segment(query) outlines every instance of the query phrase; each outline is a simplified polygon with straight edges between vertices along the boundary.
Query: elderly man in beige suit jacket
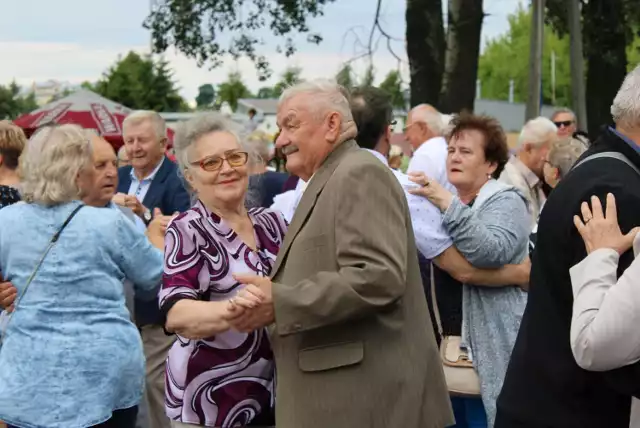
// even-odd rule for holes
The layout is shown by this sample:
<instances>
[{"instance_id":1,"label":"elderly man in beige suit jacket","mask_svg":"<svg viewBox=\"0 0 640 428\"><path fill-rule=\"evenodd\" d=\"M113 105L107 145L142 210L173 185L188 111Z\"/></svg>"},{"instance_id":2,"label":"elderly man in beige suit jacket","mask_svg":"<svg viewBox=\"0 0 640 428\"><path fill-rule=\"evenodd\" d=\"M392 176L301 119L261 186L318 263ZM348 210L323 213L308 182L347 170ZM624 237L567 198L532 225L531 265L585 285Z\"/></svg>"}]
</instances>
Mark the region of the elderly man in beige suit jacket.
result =
<instances>
[{"instance_id":1,"label":"elderly man in beige suit jacket","mask_svg":"<svg viewBox=\"0 0 640 428\"><path fill-rule=\"evenodd\" d=\"M241 276L235 278L248 285L232 306L235 316L229 321L241 331L272 324L270 337L276 363L277 380L276 399L276 422L278 428L432 428L453 425L453 419L446 385L421 282L411 222L404 193L391 171L371 154L358 148L352 138L357 134L348 101L341 87L331 81L320 80L303 83L287 90L281 97L278 113L278 124L281 129L277 144L287 156L287 169L308 183L294 216L272 273L272 278ZM242 304L254 297L261 299L257 307L245 308Z\"/></svg>"}]
</instances>

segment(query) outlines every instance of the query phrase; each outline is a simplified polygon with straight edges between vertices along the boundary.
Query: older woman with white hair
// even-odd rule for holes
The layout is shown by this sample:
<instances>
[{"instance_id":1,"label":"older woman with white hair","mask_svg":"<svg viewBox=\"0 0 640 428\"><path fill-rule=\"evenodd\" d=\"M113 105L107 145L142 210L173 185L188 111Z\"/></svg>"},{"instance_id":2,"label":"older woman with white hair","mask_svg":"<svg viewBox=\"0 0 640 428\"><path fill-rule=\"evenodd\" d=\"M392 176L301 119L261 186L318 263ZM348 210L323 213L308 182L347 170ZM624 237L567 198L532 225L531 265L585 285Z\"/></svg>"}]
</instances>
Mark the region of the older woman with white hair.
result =
<instances>
[{"instance_id":1,"label":"older woman with white hair","mask_svg":"<svg viewBox=\"0 0 640 428\"><path fill-rule=\"evenodd\" d=\"M252 425L273 425L272 409L274 402L274 361L266 329L242 333L229 328L231 300L242 287L233 274L269 275L284 237L286 222L280 213L262 208L246 208L245 203L252 157L241 144L234 123L217 113L209 113L181 124L176 133L174 141L178 165L197 201L190 209L176 218L167 229L166 236L164 281L159 297L161 310L166 314L166 330L177 333L177 340L171 349L167 360L166 409L174 427L192 426L233 427Z\"/></svg>"},{"instance_id":2,"label":"older woman with white hair","mask_svg":"<svg viewBox=\"0 0 640 428\"><path fill-rule=\"evenodd\" d=\"M31 138L20 158L21 194L25 202L0 210L0 267L6 279L16 286L18 293L15 309L2 336L0 352L0 418L12 427L82 428L91 427L133 428L143 389L144 361L140 336L126 308L122 282L124 277L131 279L152 298L162 273L162 253L148 242L162 248L162 231L153 225L148 231L149 239L118 211L84 206L80 201L94 185L95 173L90 135L75 125L43 129Z\"/></svg>"}]
</instances>

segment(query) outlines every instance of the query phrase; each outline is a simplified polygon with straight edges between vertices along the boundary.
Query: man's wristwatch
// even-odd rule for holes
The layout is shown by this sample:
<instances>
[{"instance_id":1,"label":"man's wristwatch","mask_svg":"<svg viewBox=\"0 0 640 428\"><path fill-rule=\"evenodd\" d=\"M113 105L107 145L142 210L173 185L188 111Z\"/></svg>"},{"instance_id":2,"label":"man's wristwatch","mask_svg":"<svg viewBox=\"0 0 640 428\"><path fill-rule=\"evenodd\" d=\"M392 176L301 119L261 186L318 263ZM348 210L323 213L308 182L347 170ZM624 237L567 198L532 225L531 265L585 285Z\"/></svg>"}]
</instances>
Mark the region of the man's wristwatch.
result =
<instances>
[{"instance_id":1,"label":"man's wristwatch","mask_svg":"<svg viewBox=\"0 0 640 428\"><path fill-rule=\"evenodd\" d=\"M142 218L145 225L148 226L152 220L152 215L150 210L149 209L145 209L145 211L143 214Z\"/></svg>"}]
</instances>

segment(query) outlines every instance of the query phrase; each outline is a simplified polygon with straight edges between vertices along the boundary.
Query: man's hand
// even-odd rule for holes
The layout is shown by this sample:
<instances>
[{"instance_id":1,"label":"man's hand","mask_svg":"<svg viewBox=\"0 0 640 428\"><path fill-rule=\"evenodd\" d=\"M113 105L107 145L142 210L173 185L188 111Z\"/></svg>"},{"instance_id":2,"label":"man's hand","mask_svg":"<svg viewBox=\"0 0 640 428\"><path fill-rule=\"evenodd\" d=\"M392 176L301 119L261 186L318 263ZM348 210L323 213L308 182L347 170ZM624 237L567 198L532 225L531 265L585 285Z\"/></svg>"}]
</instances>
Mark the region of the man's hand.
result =
<instances>
[{"instance_id":1,"label":"man's hand","mask_svg":"<svg viewBox=\"0 0 640 428\"><path fill-rule=\"evenodd\" d=\"M129 195L122 193L118 193L112 197L112 202L120 206L126 207L132 210L135 214L144 219L144 214L147 210L137 198L137 197L133 195Z\"/></svg>"},{"instance_id":2,"label":"man's hand","mask_svg":"<svg viewBox=\"0 0 640 428\"><path fill-rule=\"evenodd\" d=\"M0 308L4 309L10 313L14 310L14 306L17 295L17 289L9 282L0 282Z\"/></svg>"},{"instance_id":3,"label":"man's hand","mask_svg":"<svg viewBox=\"0 0 640 428\"><path fill-rule=\"evenodd\" d=\"M229 301L229 314L226 319L233 328L241 332L250 332L269 325L275 321L272 297L272 284L270 278L251 275L234 275L235 279L247 287L236 296Z\"/></svg>"}]
</instances>

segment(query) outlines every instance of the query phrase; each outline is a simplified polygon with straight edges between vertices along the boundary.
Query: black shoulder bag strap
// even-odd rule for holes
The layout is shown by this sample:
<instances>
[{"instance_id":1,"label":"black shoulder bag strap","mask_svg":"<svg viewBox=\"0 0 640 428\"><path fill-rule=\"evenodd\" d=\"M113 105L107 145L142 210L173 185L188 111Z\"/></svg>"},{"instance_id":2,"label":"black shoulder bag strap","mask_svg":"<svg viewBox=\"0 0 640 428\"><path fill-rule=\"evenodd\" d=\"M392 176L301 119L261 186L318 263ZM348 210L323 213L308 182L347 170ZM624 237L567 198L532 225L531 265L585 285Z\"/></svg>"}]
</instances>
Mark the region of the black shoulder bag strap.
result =
<instances>
[{"instance_id":1,"label":"black shoulder bag strap","mask_svg":"<svg viewBox=\"0 0 640 428\"><path fill-rule=\"evenodd\" d=\"M627 158L623 153L617 152L609 151L611 152L605 152L597 153L586 158L577 163L572 169L576 169L578 167L589 161L596 159L603 158L611 158L616 159L623 162L633 169L640 176L640 169Z\"/></svg>"},{"instance_id":2,"label":"black shoulder bag strap","mask_svg":"<svg viewBox=\"0 0 640 428\"><path fill-rule=\"evenodd\" d=\"M82 204L74 209L50 240L48 244L37 263L33 271L27 280L24 289L20 295L16 300L14 306L14 314L20 302L24 296L44 261L49 252L58 240L61 234L73 218L84 205ZM12 312L8 317L0 335L0 349L10 322L13 317Z\"/></svg>"}]
</instances>

